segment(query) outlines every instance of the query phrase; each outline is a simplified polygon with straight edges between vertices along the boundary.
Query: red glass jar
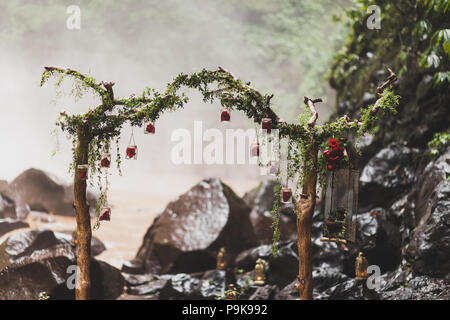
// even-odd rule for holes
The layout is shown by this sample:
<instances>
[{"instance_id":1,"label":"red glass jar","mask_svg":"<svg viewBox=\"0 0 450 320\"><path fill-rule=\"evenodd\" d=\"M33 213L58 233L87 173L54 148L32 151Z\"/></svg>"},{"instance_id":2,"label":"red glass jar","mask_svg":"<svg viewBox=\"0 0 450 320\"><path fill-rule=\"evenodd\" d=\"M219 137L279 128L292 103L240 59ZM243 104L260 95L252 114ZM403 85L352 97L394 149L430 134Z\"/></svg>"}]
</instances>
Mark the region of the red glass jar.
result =
<instances>
[{"instance_id":1,"label":"red glass jar","mask_svg":"<svg viewBox=\"0 0 450 320\"><path fill-rule=\"evenodd\" d=\"M261 127L264 133L264 130L266 130L266 133L269 134L271 133L272 124L272 120L269 118L263 118L261 121Z\"/></svg>"},{"instance_id":2,"label":"red glass jar","mask_svg":"<svg viewBox=\"0 0 450 320\"><path fill-rule=\"evenodd\" d=\"M149 122L145 124L144 131L145 134L155 134L155 127L153 122L151 121L149 121Z\"/></svg>"},{"instance_id":3,"label":"red glass jar","mask_svg":"<svg viewBox=\"0 0 450 320\"><path fill-rule=\"evenodd\" d=\"M227 107L223 107L225 108L222 108L221 113L221 122L230 122L230 112L228 108Z\"/></svg>"},{"instance_id":4,"label":"red glass jar","mask_svg":"<svg viewBox=\"0 0 450 320\"><path fill-rule=\"evenodd\" d=\"M250 148L250 156L253 157L258 157L259 155L259 151L260 151L259 147L259 143L257 142L255 143L253 143Z\"/></svg>"},{"instance_id":5,"label":"red glass jar","mask_svg":"<svg viewBox=\"0 0 450 320\"><path fill-rule=\"evenodd\" d=\"M111 209L108 207L102 207L100 213L99 221L110 221L111 215Z\"/></svg>"},{"instance_id":6,"label":"red glass jar","mask_svg":"<svg viewBox=\"0 0 450 320\"><path fill-rule=\"evenodd\" d=\"M291 201L292 193L291 188L285 187L284 186L281 190L281 202L284 203L290 203Z\"/></svg>"},{"instance_id":7,"label":"red glass jar","mask_svg":"<svg viewBox=\"0 0 450 320\"><path fill-rule=\"evenodd\" d=\"M276 162L274 161L270 161L268 171L269 175L274 176L276 176L278 172L278 168Z\"/></svg>"},{"instance_id":8,"label":"red glass jar","mask_svg":"<svg viewBox=\"0 0 450 320\"><path fill-rule=\"evenodd\" d=\"M104 153L106 154L102 154L100 164L102 168L110 168L111 160L111 155L108 153Z\"/></svg>"},{"instance_id":9,"label":"red glass jar","mask_svg":"<svg viewBox=\"0 0 450 320\"><path fill-rule=\"evenodd\" d=\"M137 146L135 145L128 145L128 146L126 150L126 159L137 159Z\"/></svg>"},{"instance_id":10,"label":"red glass jar","mask_svg":"<svg viewBox=\"0 0 450 320\"><path fill-rule=\"evenodd\" d=\"M82 165L78 165L77 170L78 168L78 179L81 180L87 180L88 176L88 167L90 167L86 164Z\"/></svg>"}]
</instances>

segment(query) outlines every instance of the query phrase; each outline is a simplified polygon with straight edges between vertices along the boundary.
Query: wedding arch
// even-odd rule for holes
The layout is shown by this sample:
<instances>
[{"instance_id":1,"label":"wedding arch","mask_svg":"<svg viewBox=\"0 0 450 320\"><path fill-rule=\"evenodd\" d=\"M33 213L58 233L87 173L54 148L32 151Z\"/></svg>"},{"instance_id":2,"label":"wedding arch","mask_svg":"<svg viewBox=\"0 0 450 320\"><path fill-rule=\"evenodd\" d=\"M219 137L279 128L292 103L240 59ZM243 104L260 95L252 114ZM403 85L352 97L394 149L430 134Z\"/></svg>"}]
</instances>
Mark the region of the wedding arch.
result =
<instances>
[{"instance_id":1,"label":"wedding arch","mask_svg":"<svg viewBox=\"0 0 450 320\"><path fill-rule=\"evenodd\" d=\"M250 82L245 82L237 78L225 68L219 66L216 71L204 70L191 74L179 74L162 93L147 87L141 95L124 98L116 98L113 90L114 82L98 82L93 78L69 68L46 67L41 78L41 86L51 78L56 78L55 84L58 89L66 77L72 78L74 82L72 93L75 97L80 97L89 90L100 97L102 103L83 114L71 115L63 111L55 124L72 137L73 147L73 160L70 166L74 175L74 203L77 227L77 276L76 299L83 300L90 298L90 259L92 228L86 195L88 174L93 175L103 167L109 167L111 162L110 149L112 140L118 142L123 126L127 123L134 127L145 125L145 131L150 134L155 132L154 124L164 111L181 109L189 101L185 93L179 93L182 87L196 89L202 94L204 102L212 102L217 98L224 107L221 116L224 121L229 120L229 111L235 109L244 112L247 117L262 125L264 130L278 129L280 137L289 139L287 176L291 178L297 176L301 193L298 200L287 190L277 189L277 200L274 206L274 244L279 240L279 231L277 225L279 218L279 199L283 202L292 201L296 204L299 264L298 281L297 286L301 300L313 299L313 294L311 251L311 239L312 219L315 209L318 178L322 183L326 173L348 165L344 148L336 138L343 138L351 136L360 136L375 127L380 114L395 114L399 97L386 89L398 79L389 68L389 75L384 83L377 88L378 98L374 104L362 110L361 119L350 119L347 115L322 125L316 125L318 114L315 104L323 100L304 97L307 115L301 123L293 124L281 120L271 107L272 94L263 94L251 87ZM97 227L100 220L108 220L107 188L102 190L96 205ZM131 158L136 156L137 148L133 145L128 145L125 156ZM120 171L121 155L118 149L116 157L117 166ZM324 150L333 140L334 146L319 155L319 150Z\"/></svg>"}]
</instances>

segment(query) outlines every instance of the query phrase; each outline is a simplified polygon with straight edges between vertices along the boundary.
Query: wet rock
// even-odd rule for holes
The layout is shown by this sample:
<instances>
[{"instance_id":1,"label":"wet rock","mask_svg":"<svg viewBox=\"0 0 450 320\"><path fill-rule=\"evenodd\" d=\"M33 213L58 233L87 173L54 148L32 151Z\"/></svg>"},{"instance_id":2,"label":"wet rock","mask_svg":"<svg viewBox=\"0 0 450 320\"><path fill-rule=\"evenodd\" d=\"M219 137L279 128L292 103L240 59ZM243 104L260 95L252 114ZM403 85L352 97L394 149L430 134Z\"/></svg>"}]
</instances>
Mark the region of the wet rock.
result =
<instances>
[{"instance_id":1,"label":"wet rock","mask_svg":"<svg viewBox=\"0 0 450 320\"><path fill-rule=\"evenodd\" d=\"M15 219L17 218L16 211L16 207L15 203L12 199L5 195L0 193L0 218L11 218Z\"/></svg>"},{"instance_id":2,"label":"wet rock","mask_svg":"<svg viewBox=\"0 0 450 320\"><path fill-rule=\"evenodd\" d=\"M345 281L349 279L345 274L341 273L340 268L333 268L324 263L318 267L314 267L312 275L313 276L314 290L318 292L325 291L325 290Z\"/></svg>"},{"instance_id":3,"label":"wet rock","mask_svg":"<svg viewBox=\"0 0 450 320\"><path fill-rule=\"evenodd\" d=\"M236 258L236 267L245 271L250 271L254 269L257 259L261 258L268 262L268 266L266 270L266 284L275 284L280 288L284 287L297 277L298 267L298 263L297 246L295 241L289 241L278 245L277 256L272 256L272 249L271 245L264 245L244 251Z\"/></svg>"},{"instance_id":4,"label":"wet rock","mask_svg":"<svg viewBox=\"0 0 450 320\"><path fill-rule=\"evenodd\" d=\"M222 183L218 178L205 179L174 201L169 204L164 211L154 222L147 232L135 259L127 270L135 272L148 272L161 274L166 273L177 273L181 272L190 273L203 271L215 268L217 252L221 247L225 247L227 251L227 257L231 258L239 252L255 245L255 238L249 217L250 209L230 188ZM137 270L139 266L143 266L141 270Z\"/></svg>"},{"instance_id":5,"label":"wet rock","mask_svg":"<svg viewBox=\"0 0 450 320\"><path fill-rule=\"evenodd\" d=\"M226 285L226 271L222 270L209 270L204 273L201 280L200 285L200 297L207 299L214 299L218 297L223 296L225 291Z\"/></svg>"},{"instance_id":6,"label":"wet rock","mask_svg":"<svg viewBox=\"0 0 450 320\"><path fill-rule=\"evenodd\" d=\"M299 300L299 296L297 286L296 288L297 283L297 279L296 279L275 294L275 300Z\"/></svg>"},{"instance_id":7,"label":"wet rock","mask_svg":"<svg viewBox=\"0 0 450 320\"><path fill-rule=\"evenodd\" d=\"M59 215L74 216L73 201L74 203L73 190L73 186L65 186L57 182L55 178L40 170L32 168L25 171L17 177L5 187L4 192L7 196L15 201L18 206L25 207L28 205L31 210L57 214ZM92 194L88 191L88 202L90 205L92 215L94 211L96 200Z\"/></svg>"},{"instance_id":8,"label":"wet rock","mask_svg":"<svg viewBox=\"0 0 450 320\"><path fill-rule=\"evenodd\" d=\"M68 273L69 267L76 265L75 248L70 245L71 236L61 233L53 232L49 230L32 230L13 234L0 245L0 299L37 299L40 292L44 291L48 293L51 299L74 299L74 290L69 288L74 282L74 273ZM120 271L104 262L91 259L92 299L114 299L121 295L123 291L124 281Z\"/></svg>"},{"instance_id":9,"label":"wet rock","mask_svg":"<svg viewBox=\"0 0 450 320\"><path fill-rule=\"evenodd\" d=\"M418 188L413 194L416 200L415 212L415 216L418 221L416 229L412 232L410 244L405 248L405 256L407 260L412 261L413 265L413 270L420 275L427 275L431 277L450 277L450 182L448 178L450 175L450 164L448 160L450 157L450 147L447 152L434 162L428 165L418 182ZM425 186L428 190L424 189Z\"/></svg>"},{"instance_id":10,"label":"wet rock","mask_svg":"<svg viewBox=\"0 0 450 320\"><path fill-rule=\"evenodd\" d=\"M415 151L414 150L396 143L392 143L387 147L383 149L370 159L362 171L360 181L359 202L359 206L362 211L368 211L372 208L377 206L386 207L390 205L391 201L397 198L411 187L414 180L414 176L415 172L413 159Z\"/></svg>"},{"instance_id":11,"label":"wet rock","mask_svg":"<svg viewBox=\"0 0 450 320\"><path fill-rule=\"evenodd\" d=\"M369 265L378 265L383 273L389 271L393 270L398 266L401 261L401 235L397 226L388 221L386 215L386 211L382 208L375 208L371 212L358 215L358 221L357 242L348 245L349 251L345 254L344 265L344 273L350 276L354 276L354 266L355 260L359 252L363 252L364 256L368 259Z\"/></svg>"},{"instance_id":12,"label":"wet rock","mask_svg":"<svg viewBox=\"0 0 450 320\"><path fill-rule=\"evenodd\" d=\"M398 286L393 290L386 290L381 293L383 299L390 300L434 300L439 299L446 300L450 299L450 280L431 278L427 276L421 276L413 278L413 279Z\"/></svg>"},{"instance_id":13,"label":"wet rock","mask_svg":"<svg viewBox=\"0 0 450 320\"><path fill-rule=\"evenodd\" d=\"M200 280L188 274L181 273L174 275L164 275L159 278L166 281L166 282L159 295L160 299L165 300L196 299L200 299L199 291L200 285Z\"/></svg>"},{"instance_id":14,"label":"wet rock","mask_svg":"<svg viewBox=\"0 0 450 320\"><path fill-rule=\"evenodd\" d=\"M138 286L147 283L156 279L158 278L155 275L151 274L136 274L122 273L123 276L125 280L127 286L131 287L134 286Z\"/></svg>"},{"instance_id":15,"label":"wet rock","mask_svg":"<svg viewBox=\"0 0 450 320\"><path fill-rule=\"evenodd\" d=\"M257 239L259 244L267 244L272 242L273 234L273 230L271 226L274 220L271 213L275 199L274 188L278 182L271 180L264 180L259 186L245 195L244 199L252 208L250 215L250 219ZM283 241L295 239L297 234L294 211L292 206L283 205L281 209L279 226L281 235L281 240Z\"/></svg>"},{"instance_id":16,"label":"wet rock","mask_svg":"<svg viewBox=\"0 0 450 320\"><path fill-rule=\"evenodd\" d=\"M135 286L130 287L127 289L127 293L133 295L151 295L155 297L159 297L159 294L162 289L166 286L168 280L160 279L154 279L154 280Z\"/></svg>"},{"instance_id":17,"label":"wet rock","mask_svg":"<svg viewBox=\"0 0 450 320\"><path fill-rule=\"evenodd\" d=\"M318 266L324 263L328 264L331 267L338 268L342 271L344 261L345 257L344 253L342 252L337 244L333 242L325 242L319 241L322 235L320 231L320 235L314 236L312 239L312 260L313 266ZM322 225L322 222L318 222L313 225ZM320 230L323 229L320 226Z\"/></svg>"},{"instance_id":18,"label":"wet rock","mask_svg":"<svg viewBox=\"0 0 450 320\"><path fill-rule=\"evenodd\" d=\"M9 232L16 229L29 227L29 224L20 220L13 219L9 218L5 219L0 219L0 237Z\"/></svg>"},{"instance_id":19,"label":"wet rock","mask_svg":"<svg viewBox=\"0 0 450 320\"><path fill-rule=\"evenodd\" d=\"M222 270L209 270L205 272L190 274L181 273L179 274L172 274L158 275L154 274L140 275L126 275L127 289L127 294L140 296L143 295L164 300L189 299L214 299L224 295L226 280L226 271Z\"/></svg>"},{"instance_id":20,"label":"wet rock","mask_svg":"<svg viewBox=\"0 0 450 320\"><path fill-rule=\"evenodd\" d=\"M258 287L256 290L250 297L249 300L272 300L276 291L276 286L274 285L264 285L266 286Z\"/></svg>"},{"instance_id":21,"label":"wet rock","mask_svg":"<svg viewBox=\"0 0 450 320\"><path fill-rule=\"evenodd\" d=\"M368 289L366 286L365 281L360 281L353 279L347 279L349 280L340 283L328 289L322 293L319 293L316 298L319 300L381 300L380 295L376 291Z\"/></svg>"}]
</instances>

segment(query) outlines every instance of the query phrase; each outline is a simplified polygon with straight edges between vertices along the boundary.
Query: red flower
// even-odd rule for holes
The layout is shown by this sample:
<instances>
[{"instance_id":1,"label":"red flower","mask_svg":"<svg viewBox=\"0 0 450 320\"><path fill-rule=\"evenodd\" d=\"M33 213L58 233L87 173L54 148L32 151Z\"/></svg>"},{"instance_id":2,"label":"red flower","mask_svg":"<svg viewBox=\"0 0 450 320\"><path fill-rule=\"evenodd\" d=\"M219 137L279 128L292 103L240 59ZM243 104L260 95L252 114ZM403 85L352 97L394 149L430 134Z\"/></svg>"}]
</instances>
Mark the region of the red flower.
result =
<instances>
[{"instance_id":1,"label":"red flower","mask_svg":"<svg viewBox=\"0 0 450 320\"><path fill-rule=\"evenodd\" d=\"M329 157L329 161L333 162L337 160L339 160L340 157L338 156L334 156L336 157Z\"/></svg>"},{"instance_id":2,"label":"red flower","mask_svg":"<svg viewBox=\"0 0 450 320\"><path fill-rule=\"evenodd\" d=\"M326 157L330 157L331 153L331 150L328 149L323 152Z\"/></svg>"},{"instance_id":3,"label":"red flower","mask_svg":"<svg viewBox=\"0 0 450 320\"><path fill-rule=\"evenodd\" d=\"M332 137L329 141L329 145L333 148L337 147L339 143L339 141L333 138Z\"/></svg>"},{"instance_id":4,"label":"red flower","mask_svg":"<svg viewBox=\"0 0 450 320\"><path fill-rule=\"evenodd\" d=\"M337 146L332 149L338 154L343 154L343 152L344 148L340 146Z\"/></svg>"}]
</instances>

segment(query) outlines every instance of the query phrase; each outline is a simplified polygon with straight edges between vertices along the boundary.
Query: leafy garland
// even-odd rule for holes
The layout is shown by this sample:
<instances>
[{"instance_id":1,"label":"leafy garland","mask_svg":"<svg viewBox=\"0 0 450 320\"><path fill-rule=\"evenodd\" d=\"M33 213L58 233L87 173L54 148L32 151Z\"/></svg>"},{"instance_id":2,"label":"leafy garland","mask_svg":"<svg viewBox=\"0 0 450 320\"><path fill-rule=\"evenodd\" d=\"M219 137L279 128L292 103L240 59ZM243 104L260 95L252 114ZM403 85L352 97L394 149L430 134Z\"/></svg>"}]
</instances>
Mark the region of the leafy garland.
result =
<instances>
[{"instance_id":1,"label":"leafy garland","mask_svg":"<svg viewBox=\"0 0 450 320\"><path fill-rule=\"evenodd\" d=\"M185 93L178 94L182 87L199 90L205 102L213 102L216 98L223 106L242 111L256 122L261 123L262 118L271 118L273 128L279 129L280 138L288 138L288 179L298 175L298 186L302 186L308 173L314 170L319 174L319 182L325 177L326 167L323 155L320 156L317 166L313 163L309 151L313 140L322 149L330 137L346 137L356 132L359 137L375 126L378 115L371 112L372 106L362 110L361 123L345 116L334 121L320 126L309 127L307 121L311 114L307 107L300 117L298 124L290 124L281 120L272 110L270 101L273 95L264 95L239 79L222 67L215 71L204 70L190 75L180 73L168 86L163 94L147 87L139 96L132 95L128 98L115 99L112 87L114 83L97 82L94 78L86 76L74 70L46 66L41 78L41 87L52 77L56 77L55 85L59 89L67 76L75 80L71 95L78 99L91 90L100 97L102 104L81 115L69 115L63 111L55 124L72 137L73 149L73 161L69 168L73 171L79 163L76 148L78 129L83 126L86 130L89 143L88 162L93 177L96 173L101 193L96 206L96 213L98 218L100 207L104 204L106 197L105 191L101 187L100 171L98 167L102 152L109 152L111 141L115 141L117 148L116 164L120 174L121 157L118 145L122 128L126 122L133 126L140 127L144 121L156 121L166 110L173 111L181 109L189 101ZM399 98L390 91L386 89L377 105L382 114L395 113ZM279 241L279 206L276 200L272 212L274 216L274 243ZM277 172L278 179L281 172Z\"/></svg>"}]
</instances>

